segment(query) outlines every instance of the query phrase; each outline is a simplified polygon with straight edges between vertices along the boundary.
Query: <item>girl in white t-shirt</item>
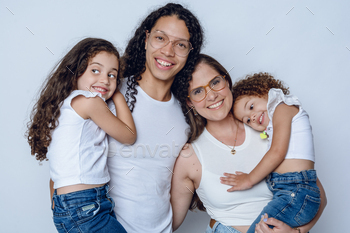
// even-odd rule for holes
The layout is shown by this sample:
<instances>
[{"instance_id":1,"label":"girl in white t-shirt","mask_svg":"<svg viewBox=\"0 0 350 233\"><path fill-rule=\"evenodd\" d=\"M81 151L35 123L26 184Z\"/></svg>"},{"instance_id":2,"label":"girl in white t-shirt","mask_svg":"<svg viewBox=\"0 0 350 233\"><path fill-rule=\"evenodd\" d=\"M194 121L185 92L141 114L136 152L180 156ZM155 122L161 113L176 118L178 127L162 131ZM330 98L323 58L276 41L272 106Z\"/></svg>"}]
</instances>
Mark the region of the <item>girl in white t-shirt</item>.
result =
<instances>
[{"instance_id":1,"label":"girl in white t-shirt","mask_svg":"<svg viewBox=\"0 0 350 233\"><path fill-rule=\"evenodd\" d=\"M119 53L111 43L103 39L91 38L86 38L73 47L61 61L57 67L52 71L43 87L38 101L34 107L31 120L28 125L28 141L31 147L31 153L40 161L49 160L50 167L53 220L58 232L127 232L117 220L113 211L114 203L108 193L110 189L108 183L110 179L107 167L108 143L106 133L122 143L131 144L136 141L136 129L130 112L123 96L117 89L119 81ZM109 97L113 100L116 106L117 117L111 112L105 102Z\"/></svg>"},{"instance_id":2,"label":"girl in white t-shirt","mask_svg":"<svg viewBox=\"0 0 350 233\"><path fill-rule=\"evenodd\" d=\"M266 214L284 222L290 226L298 229L299 226L304 225L311 221L317 213L320 203L320 192L316 183L317 177L314 168L314 162L315 160L312 131L307 112L302 107L297 97L290 95L288 88L284 87L281 81L274 79L269 73L258 73L241 80L235 83L232 90L234 97L234 105L233 110L235 118L246 124L256 130L263 132L260 135L262 139L268 138L269 142L268 147L268 151L260 162L249 174L238 172L232 177L231 184L234 186L228 191L246 190L258 183L266 177L268 186L274 195L272 201L268 203L261 213L262 216ZM260 221L261 217L259 216L246 233L254 233L256 224Z\"/></svg>"}]
</instances>

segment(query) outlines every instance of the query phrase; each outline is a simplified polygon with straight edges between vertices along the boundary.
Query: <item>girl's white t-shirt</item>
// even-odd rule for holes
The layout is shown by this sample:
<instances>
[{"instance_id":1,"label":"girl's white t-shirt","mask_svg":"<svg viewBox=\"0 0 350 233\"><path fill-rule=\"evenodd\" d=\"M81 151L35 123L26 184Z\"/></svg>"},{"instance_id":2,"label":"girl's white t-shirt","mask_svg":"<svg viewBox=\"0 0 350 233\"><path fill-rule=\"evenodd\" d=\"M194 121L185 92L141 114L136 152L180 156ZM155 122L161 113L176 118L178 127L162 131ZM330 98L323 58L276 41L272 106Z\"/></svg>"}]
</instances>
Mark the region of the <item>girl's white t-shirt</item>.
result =
<instances>
[{"instance_id":1,"label":"girl's white t-shirt","mask_svg":"<svg viewBox=\"0 0 350 233\"><path fill-rule=\"evenodd\" d=\"M50 172L50 176L54 184L54 189L70 185L81 184L102 184L107 183L110 179L107 167L108 143L106 133L90 119L84 119L74 111L71 105L72 99L78 95L82 95L88 98L98 96L104 100L100 93L94 93L87 91L79 90L75 90L64 100L60 110L60 115L58 119L59 125L51 132L52 140L48 148L47 158L49 159Z\"/></svg>"},{"instance_id":2,"label":"girl's white t-shirt","mask_svg":"<svg viewBox=\"0 0 350 233\"><path fill-rule=\"evenodd\" d=\"M281 89L275 89L273 88L269 90L268 97L267 110L270 121L267 127L266 131L269 136L268 141L269 141L268 148L269 150L272 142L273 134L273 117L275 109L278 105L283 103L290 106L295 106L299 108L299 112L294 116L292 120L291 131L288 149L285 159L302 159L309 160L315 162L315 155L313 139L312 129L307 112L303 109L301 103L297 97L293 95L284 95Z\"/></svg>"},{"instance_id":3,"label":"girl's white t-shirt","mask_svg":"<svg viewBox=\"0 0 350 233\"><path fill-rule=\"evenodd\" d=\"M110 194L115 202L115 206L114 210L118 220L128 232L139 232L148 233L163 232L168 233L172 232L172 210L170 202L170 193L172 173L175 161L182 147L187 142L186 130L188 127L181 109L180 105L173 95L169 101L165 102L158 101L152 98L137 85L136 105L132 113L137 131L137 141L131 146L121 144L109 136L109 143L108 166L111 178L110 185ZM110 109L115 112L114 104L110 100L109 105ZM126 89L125 82L120 92L125 95Z\"/></svg>"}]
</instances>

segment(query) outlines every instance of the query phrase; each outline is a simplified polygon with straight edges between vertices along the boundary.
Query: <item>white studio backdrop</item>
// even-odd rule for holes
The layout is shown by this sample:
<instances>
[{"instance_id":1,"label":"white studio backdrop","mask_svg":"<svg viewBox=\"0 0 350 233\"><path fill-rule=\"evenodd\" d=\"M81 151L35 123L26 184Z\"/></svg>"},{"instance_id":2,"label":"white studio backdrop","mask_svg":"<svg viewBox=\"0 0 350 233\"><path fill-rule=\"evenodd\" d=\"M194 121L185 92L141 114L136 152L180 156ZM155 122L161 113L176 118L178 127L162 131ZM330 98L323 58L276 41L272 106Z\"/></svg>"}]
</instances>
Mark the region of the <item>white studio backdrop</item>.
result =
<instances>
[{"instance_id":1,"label":"white studio backdrop","mask_svg":"<svg viewBox=\"0 0 350 233\"><path fill-rule=\"evenodd\" d=\"M291 93L299 97L309 114L313 129L316 153L316 168L327 194L328 204L323 215L311 233L348 232L347 222L350 203L347 199L350 189L348 184L350 159L348 155L350 149L348 136L350 132L349 118L350 114L348 93L350 68L350 17L349 13L350 3L344 0L326 1L311 0L307 1L221 1L196 1L180 2L194 13L199 19L205 31L205 47L203 51L220 61L229 71L234 80L255 72L266 71L283 80L290 87ZM77 42L86 37L100 37L112 42L123 52L136 27L150 12L168 2L155 0L117 1L20 1L0 0L0 22L1 30L0 59L1 81L3 87L0 105L1 142L0 181L1 185L0 200L0 214L1 232L11 233L16 232L42 233L55 232L50 207L48 161L40 165L30 154L30 149L24 136L31 109L44 80L55 65ZM197 212L188 214L184 223L177 232L186 233L204 232L209 219L206 213Z\"/></svg>"}]
</instances>

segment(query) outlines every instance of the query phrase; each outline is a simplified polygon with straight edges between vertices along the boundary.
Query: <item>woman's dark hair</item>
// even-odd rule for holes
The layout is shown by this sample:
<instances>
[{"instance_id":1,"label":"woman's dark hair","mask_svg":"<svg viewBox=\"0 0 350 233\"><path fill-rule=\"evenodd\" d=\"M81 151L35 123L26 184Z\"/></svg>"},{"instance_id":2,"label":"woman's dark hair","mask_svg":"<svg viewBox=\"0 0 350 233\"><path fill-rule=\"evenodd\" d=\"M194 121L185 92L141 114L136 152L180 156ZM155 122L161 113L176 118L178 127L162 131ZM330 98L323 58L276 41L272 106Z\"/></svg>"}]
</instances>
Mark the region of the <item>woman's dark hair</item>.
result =
<instances>
[{"instance_id":1,"label":"woman's dark hair","mask_svg":"<svg viewBox=\"0 0 350 233\"><path fill-rule=\"evenodd\" d=\"M96 38L85 38L77 44L62 58L49 75L43 85L42 91L40 93L39 99L33 108L30 119L27 125L28 127L26 134L28 142L31 147L31 154L35 156L37 160L42 161L46 159L47 148L51 142L51 131L55 129L58 125L58 120L60 113L60 108L63 102L77 87L77 80L86 70L90 59L91 59L100 52L104 51L115 55L119 59L119 54L116 48L109 42L105 40ZM119 73L118 71L117 86L119 83Z\"/></svg>"},{"instance_id":2,"label":"woman's dark hair","mask_svg":"<svg viewBox=\"0 0 350 233\"><path fill-rule=\"evenodd\" d=\"M194 68L195 62L203 44L203 30L197 18L188 10L179 4L169 3L168 4L150 13L136 30L133 37L131 38L121 59L121 68L122 76L128 79L127 82L126 100L131 111L134 109L136 101L137 92L136 87L141 79L141 74L145 72L146 56L145 43L146 35L146 31L151 31L158 20L163 17L176 15L179 20L183 20L185 23L190 35L190 41L193 46L193 50L189 54L185 65L181 71L176 76L172 85L171 90L176 98L184 93L179 87L188 87L188 80Z\"/></svg>"},{"instance_id":3,"label":"woman's dark hair","mask_svg":"<svg viewBox=\"0 0 350 233\"><path fill-rule=\"evenodd\" d=\"M193 110L188 106L187 101L191 100L187 97L189 92L189 84L188 82L192 80L192 74L187 82L187 85L182 84L179 89L183 90L182 95L178 97L179 102L180 101L183 113L184 113L186 121L190 125L190 130L188 136L188 143L190 143L197 139L202 133L207 123L206 119L198 114L196 116ZM198 58L195 64L195 69L193 72L197 69L199 64L204 64L209 66L213 69L217 71L220 75L224 76L227 81L230 91L232 87L232 81L230 76L226 69L216 60L210 56L203 54L199 54ZM202 211L206 210L203 204L199 198L196 192L194 193L189 210L193 210L197 208Z\"/></svg>"}]
</instances>

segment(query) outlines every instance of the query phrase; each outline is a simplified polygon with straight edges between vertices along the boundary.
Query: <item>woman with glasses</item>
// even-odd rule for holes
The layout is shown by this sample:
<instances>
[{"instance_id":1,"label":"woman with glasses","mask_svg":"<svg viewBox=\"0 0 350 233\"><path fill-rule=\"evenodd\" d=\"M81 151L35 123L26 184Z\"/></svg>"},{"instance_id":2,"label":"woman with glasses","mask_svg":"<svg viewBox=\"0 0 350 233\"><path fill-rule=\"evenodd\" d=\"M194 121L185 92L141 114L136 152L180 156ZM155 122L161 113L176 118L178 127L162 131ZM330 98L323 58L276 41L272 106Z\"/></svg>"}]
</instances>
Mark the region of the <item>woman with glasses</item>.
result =
<instances>
[{"instance_id":1,"label":"woman with glasses","mask_svg":"<svg viewBox=\"0 0 350 233\"><path fill-rule=\"evenodd\" d=\"M183 96L178 96L187 122L190 126L189 144L185 146L177 160L175 165L171 191L171 201L173 209L173 229L176 230L182 223L188 210L197 208L206 211L212 217L206 232L224 232L233 233L246 232L256 217L267 203L272 199L272 195L264 181L245 191L228 192L230 181L230 173L237 171L250 172L259 162L266 152L267 146L267 141L260 138L260 133L246 126L233 117L232 112L233 97L231 91L232 84L230 75L217 61L209 56L201 54L196 64L191 80L183 88L186 92ZM278 232L289 233L308 232L321 215L326 203L325 196L321 183L317 182L321 192L322 201L320 209L314 220L308 224L297 229L293 229L282 222L265 216L263 221L256 226L256 232L261 233ZM275 229L270 229L266 224L274 225Z\"/></svg>"}]
</instances>

